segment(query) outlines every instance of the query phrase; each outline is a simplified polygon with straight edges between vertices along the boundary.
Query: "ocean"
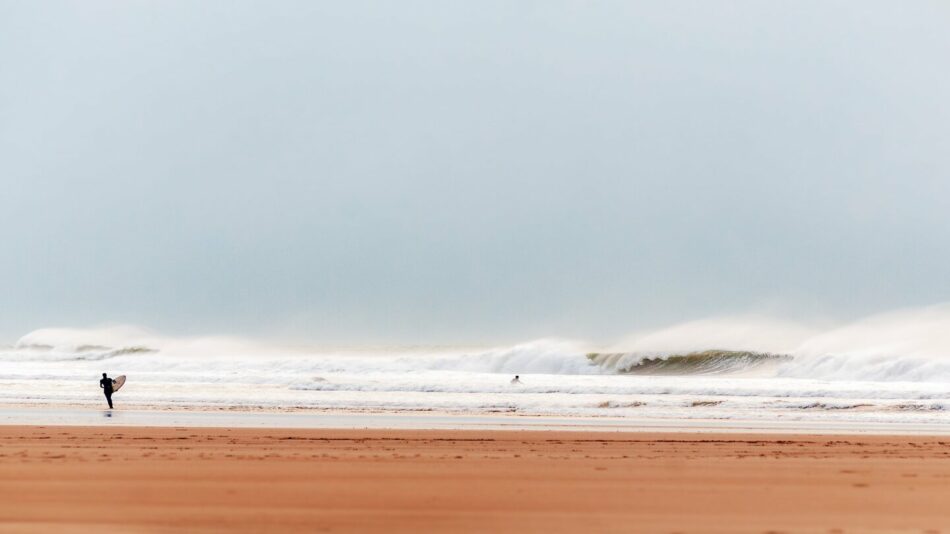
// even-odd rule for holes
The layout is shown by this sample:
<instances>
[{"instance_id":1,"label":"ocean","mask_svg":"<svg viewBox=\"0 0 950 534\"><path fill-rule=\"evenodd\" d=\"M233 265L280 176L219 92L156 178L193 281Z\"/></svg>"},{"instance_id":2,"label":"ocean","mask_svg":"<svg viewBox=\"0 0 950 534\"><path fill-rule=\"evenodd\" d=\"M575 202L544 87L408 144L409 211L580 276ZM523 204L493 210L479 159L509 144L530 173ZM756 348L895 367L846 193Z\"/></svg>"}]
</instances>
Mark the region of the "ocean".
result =
<instances>
[{"instance_id":1,"label":"ocean","mask_svg":"<svg viewBox=\"0 0 950 534\"><path fill-rule=\"evenodd\" d=\"M97 384L102 372L129 377L125 388L114 396L118 409L313 412L380 414L506 415L650 420L782 422L788 426L844 423L859 428L863 424L909 425L919 429L950 430L950 360L943 351L943 310L881 316L826 330L812 330L775 322L731 319L695 322L634 336L630 340L604 347L572 340L548 339L491 347L416 346L332 347L279 345L228 338L173 339L126 327L85 330L41 329L0 348L0 404L24 407L100 407L105 404Z\"/></svg>"}]
</instances>

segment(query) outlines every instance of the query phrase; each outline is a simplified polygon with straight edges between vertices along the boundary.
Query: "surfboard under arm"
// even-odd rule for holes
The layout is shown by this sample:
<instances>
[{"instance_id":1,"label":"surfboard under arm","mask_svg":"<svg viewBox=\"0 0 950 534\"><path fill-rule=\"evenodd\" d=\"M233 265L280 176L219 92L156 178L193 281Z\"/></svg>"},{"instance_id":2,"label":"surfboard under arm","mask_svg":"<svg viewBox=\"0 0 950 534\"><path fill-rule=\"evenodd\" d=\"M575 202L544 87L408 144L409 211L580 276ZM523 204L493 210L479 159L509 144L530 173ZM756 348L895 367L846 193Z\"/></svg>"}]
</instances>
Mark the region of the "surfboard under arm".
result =
<instances>
[{"instance_id":1,"label":"surfboard under arm","mask_svg":"<svg viewBox=\"0 0 950 534\"><path fill-rule=\"evenodd\" d=\"M121 375L113 379L113 392L115 392L119 390L124 384L126 380L126 376L125 375Z\"/></svg>"}]
</instances>

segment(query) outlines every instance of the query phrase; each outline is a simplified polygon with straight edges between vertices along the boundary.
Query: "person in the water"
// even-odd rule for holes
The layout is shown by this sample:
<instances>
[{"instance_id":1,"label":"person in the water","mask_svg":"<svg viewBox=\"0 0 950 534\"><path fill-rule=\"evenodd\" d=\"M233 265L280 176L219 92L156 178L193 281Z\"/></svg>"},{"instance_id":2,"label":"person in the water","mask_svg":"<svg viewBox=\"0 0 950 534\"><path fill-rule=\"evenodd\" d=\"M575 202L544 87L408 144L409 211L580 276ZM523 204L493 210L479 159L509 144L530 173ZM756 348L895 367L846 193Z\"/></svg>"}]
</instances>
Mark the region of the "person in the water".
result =
<instances>
[{"instance_id":1,"label":"person in the water","mask_svg":"<svg viewBox=\"0 0 950 534\"><path fill-rule=\"evenodd\" d=\"M509 382L514 385L521 384L523 383L520 380L519 375L517 375Z\"/></svg>"},{"instance_id":2,"label":"person in the water","mask_svg":"<svg viewBox=\"0 0 950 534\"><path fill-rule=\"evenodd\" d=\"M107 373L103 373L99 384L104 393L110 409L114 408L113 407L112 397L114 381L113 379L107 377Z\"/></svg>"}]
</instances>

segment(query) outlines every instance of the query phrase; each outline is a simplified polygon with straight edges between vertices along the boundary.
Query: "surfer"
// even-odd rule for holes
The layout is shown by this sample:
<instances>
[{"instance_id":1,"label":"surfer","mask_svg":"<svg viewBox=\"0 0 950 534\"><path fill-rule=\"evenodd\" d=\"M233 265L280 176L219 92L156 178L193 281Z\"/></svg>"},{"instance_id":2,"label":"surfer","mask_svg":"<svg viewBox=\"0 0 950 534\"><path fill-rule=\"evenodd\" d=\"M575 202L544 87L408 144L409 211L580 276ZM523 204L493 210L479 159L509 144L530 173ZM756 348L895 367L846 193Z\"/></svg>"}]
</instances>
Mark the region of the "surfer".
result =
<instances>
[{"instance_id":1,"label":"surfer","mask_svg":"<svg viewBox=\"0 0 950 534\"><path fill-rule=\"evenodd\" d=\"M517 375L509 382L513 385L515 385L522 384L522 382L520 380L519 375Z\"/></svg>"},{"instance_id":2,"label":"surfer","mask_svg":"<svg viewBox=\"0 0 950 534\"><path fill-rule=\"evenodd\" d=\"M103 373L99 384L102 389L107 400L110 409L114 408L113 407L112 398L114 380L107 377L107 373Z\"/></svg>"}]
</instances>

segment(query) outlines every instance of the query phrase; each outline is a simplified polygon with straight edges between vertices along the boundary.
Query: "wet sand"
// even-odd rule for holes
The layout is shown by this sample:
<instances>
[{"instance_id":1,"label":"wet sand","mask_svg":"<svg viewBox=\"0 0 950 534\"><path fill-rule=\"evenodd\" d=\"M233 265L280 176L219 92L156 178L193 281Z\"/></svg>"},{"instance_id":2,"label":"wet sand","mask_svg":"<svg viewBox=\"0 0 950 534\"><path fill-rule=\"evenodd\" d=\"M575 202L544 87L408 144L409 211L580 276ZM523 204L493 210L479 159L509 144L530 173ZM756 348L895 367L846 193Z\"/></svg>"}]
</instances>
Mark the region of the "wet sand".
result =
<instances>
[{"instance_id":1,"label":"wet sand","mask_svg":"<svg viewBox=\"0 0 950 534\"><path fill-rule=\"evenodd\" d=\"M149 427L48 427L0 426L0 532L163 532L167 531L242 532L487 532L950 532L950 437L864 436L498 431L167 428Z\"/></svg>"}]
</instances>

